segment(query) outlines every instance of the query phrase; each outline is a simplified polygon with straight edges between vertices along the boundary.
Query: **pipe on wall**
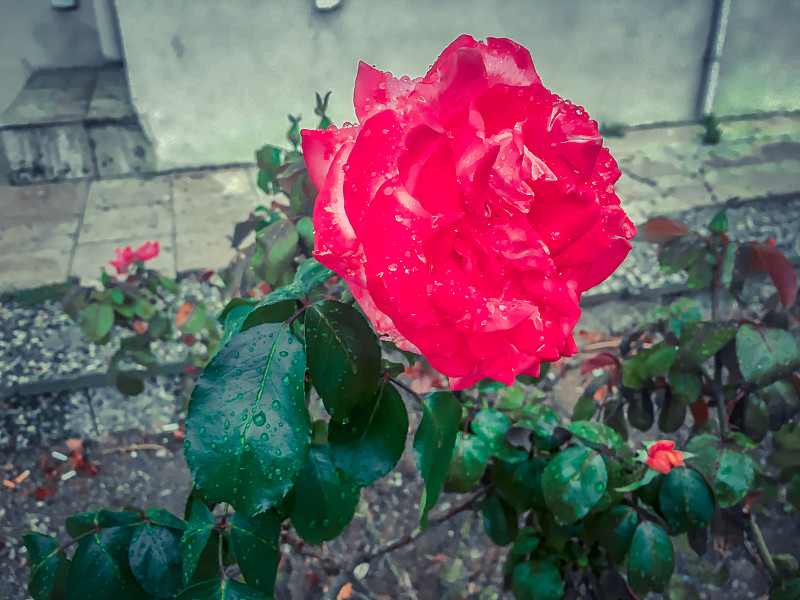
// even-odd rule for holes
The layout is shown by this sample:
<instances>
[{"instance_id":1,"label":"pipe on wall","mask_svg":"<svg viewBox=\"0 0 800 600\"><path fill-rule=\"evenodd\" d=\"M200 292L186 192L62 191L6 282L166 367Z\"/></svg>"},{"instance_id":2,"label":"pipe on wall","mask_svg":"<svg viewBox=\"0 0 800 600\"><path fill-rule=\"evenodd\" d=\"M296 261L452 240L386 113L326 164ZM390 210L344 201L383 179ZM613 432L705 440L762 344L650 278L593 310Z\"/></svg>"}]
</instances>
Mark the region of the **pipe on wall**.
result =
<instances>
[{"instance_id":1,"label":"pipe on wall","mask_svg":"<svg viewBox=\"0 0 800 600\"><path fill-rule=\"evenodd\" d=\"M721 60L731 9L731 0L714 0L713 10L708 41L703 59L703 66L696 110L697 117L701 118L712 114L718 85Z\"/></svg>"}]
</instances>

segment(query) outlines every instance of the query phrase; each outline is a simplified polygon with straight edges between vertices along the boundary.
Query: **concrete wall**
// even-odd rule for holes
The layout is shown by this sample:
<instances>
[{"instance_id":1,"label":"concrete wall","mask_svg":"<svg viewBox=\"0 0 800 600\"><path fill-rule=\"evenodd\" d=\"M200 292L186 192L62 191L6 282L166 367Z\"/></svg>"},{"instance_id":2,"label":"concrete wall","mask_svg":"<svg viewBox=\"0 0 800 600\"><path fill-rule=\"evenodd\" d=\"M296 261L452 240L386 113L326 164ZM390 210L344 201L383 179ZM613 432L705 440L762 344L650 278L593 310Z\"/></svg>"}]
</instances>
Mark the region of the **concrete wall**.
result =
<instances>
[{"instance_id":1,"label":"concrete wall","mask_svg":"<svg viewBox=\"0 0 800 600\"><path fill-rule=\"evenodd\" d=\"M585 107L594 118L603 121L634 123L690 119L711 12L711 0L346 0L341 10L324 14L313 12L311 0L227 0L223 2L188 0L120 0L116 2L134 104L155 144L160 167L251 161L254 148L265 142L285 143L286 113L303 113L305 126L317 124L313 112L313 92L333 90L330 113L335 123L353 119L351 91L359 59L397 74L422 75L448 43L463 32L478 37L507 36L529 48L544 84Z\"/></svg>"},{"instance_id":2,"label":"concrete wall","mask_svg":"<svg viewBox=\"0 0 800 600\"><path fill-rule=\"evenodd\" d=\"M80 0L77 9L65 11L53 9L49 0L0 0L0 83L0 113L7 107L22 88L30 73L39 68L89 66L103 64L106 60L101 52L93 6L91 0Z\"/></svg>"},{"instance_id":3,"label":"concrete wall","mask_svg":"<svg viewBox=\"0 0 800 600\"><path fill-rule=\"evenodd\" d=\"M720 83L715 112L721 115L731 115L772 111L800 109L800 0L732 0L731 13L720 72Z\"/></svg>"},{"instance_id":4,"label":"concrete wall","mask_svg":"<svg viewBox=\"0 0 800 600\"><path fill-rule=\"evenodd\" d=\"M160 168L251 161L254 149L265 142L285 144L286 113L303 113L302 125L314 126L318 119L312 114L314 92L333 90L330 114L335 123L353 119L351 92L359 59L399 75L421 76L448 43L460 34L509 37L529 48L545 86L581 105L598 121L633 124L693 119L713 0L345 0L341 9L323 15L312 10L312 0L116 0L133 101L154 144ZM800 64L795 55L800 0L733 0L731 27L721 81L720 108L725 115L799 107Z\"/></svg>"}]
</instances>

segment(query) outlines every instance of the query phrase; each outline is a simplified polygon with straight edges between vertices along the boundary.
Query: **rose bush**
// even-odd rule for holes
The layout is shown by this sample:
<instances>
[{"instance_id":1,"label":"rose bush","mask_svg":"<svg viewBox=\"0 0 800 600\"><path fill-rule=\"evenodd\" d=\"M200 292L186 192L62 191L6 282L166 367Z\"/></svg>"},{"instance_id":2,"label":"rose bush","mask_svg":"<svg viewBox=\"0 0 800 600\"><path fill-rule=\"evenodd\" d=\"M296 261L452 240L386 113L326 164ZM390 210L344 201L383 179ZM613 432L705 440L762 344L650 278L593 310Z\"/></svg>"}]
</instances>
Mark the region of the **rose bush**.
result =
<instances>
[{"instance_id":1,"label":"rose bush","mask_svg":"<svg viewBox=\"0 0 800 600\"><path fill-rule=\"evenodd\" d=\"M490 38L484 43L462 35L444 51L422 79L397 78L361 62L355 85L354 101L358 124L302 131L302 146L311 179L320 191L314 212L315 258L347 280L354 295L378 331L403 349L423 354L435 368L449 376L452 389L463 389L486 377L511 385L518 374L539 375L539 364L574 354L576 348L571 333L580 315L578 303L582 293L606 279L626 257L636 230L619 205L613 185L621 173L585 111L548 91L541 83L527 50L510 40Z\"/></svg>"}]
</instances>

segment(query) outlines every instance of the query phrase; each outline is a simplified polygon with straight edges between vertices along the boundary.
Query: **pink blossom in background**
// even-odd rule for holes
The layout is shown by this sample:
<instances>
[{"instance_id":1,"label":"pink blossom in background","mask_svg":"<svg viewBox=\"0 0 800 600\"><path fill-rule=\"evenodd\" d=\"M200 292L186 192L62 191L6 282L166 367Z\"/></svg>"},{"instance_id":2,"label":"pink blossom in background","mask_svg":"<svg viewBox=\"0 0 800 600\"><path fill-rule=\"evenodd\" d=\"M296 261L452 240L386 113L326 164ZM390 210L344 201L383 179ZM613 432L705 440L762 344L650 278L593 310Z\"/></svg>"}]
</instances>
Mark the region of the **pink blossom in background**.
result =
<instances>
[{"instance_id":1,"label":"pink blossom in background","mask_svg":"<svg viewBox=\"0 0 800 600\"><path fill-rule=\"evenodd\" d=\"M115 249L115 260L109 261L109 264L115 268L118 275L127 273L131 265L137 262L143 262L151 259L157 257L160 251L159 241L154 242L147 241L135 250L132 250L131 246Z\"/></svg>"},{"instance_id":2,"label":"pink blossom in background","mask_svg":"<svg viewBox=\"0 0 800 600\"><path fill-rule=\"evenodd\" d=\"M548 91L541 83L527 50L510 40L493 38L481 43L466 35L451 43L422 78L397 77L360 63L353 95L358 124L302 132L302 148L311 178L319 190L314 213L315 258L344 278L375 329L403 349L423 354L436 369L449 376L452 389L463 389L486 377L511 385L518 374L538 375L540 363L553 361L578 351L571 333L581 313L578 303L582 293L606 279L627 256L636 229L620 207L613 185L621 174L592 121L582 109Z\"/></svg>"}]
</instances>

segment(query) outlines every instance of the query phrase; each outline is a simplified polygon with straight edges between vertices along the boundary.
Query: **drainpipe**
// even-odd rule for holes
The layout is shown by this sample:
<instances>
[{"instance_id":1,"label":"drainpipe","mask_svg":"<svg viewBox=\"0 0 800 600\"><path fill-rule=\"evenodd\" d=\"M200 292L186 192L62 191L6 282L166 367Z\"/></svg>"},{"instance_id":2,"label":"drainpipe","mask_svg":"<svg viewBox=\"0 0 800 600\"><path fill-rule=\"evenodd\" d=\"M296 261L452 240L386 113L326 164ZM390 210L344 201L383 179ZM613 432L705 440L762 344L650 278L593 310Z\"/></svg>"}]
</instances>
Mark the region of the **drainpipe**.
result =
<instances>
[{"instance_id":1,"label":"drainpipe","mask_svg":"<svg viewBox=\"0 0 800 600\"><path fill-rule=\"evenodd\" d=\"M725 38L728 25L731 5L731 0L714 0L712 18L707 47L703 59L703 65L696 111L698 119L712 114L718 85L720 66Z\"/></svg>"}]
</instances>

